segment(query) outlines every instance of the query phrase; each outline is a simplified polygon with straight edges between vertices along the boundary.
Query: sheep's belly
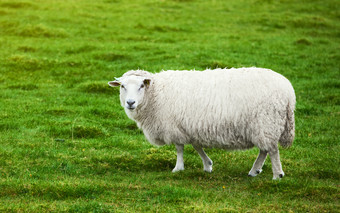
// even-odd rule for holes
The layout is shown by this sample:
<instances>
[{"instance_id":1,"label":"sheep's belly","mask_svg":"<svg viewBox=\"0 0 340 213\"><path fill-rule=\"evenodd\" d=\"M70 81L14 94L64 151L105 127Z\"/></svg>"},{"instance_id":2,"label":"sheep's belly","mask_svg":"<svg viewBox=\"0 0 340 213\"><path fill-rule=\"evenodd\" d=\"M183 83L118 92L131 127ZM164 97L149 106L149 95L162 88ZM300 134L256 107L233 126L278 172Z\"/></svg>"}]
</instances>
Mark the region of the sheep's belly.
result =
<instances>
[{"instance_id":1,"label":"sheep's belly","mask_svg":"<svg viewBox=\"0 0 340 213\"><path fill-rule=\"evenodd\" d=\"M156 134L151 134L145 131L144 130L144 134L149 142L154 145L160 146L174 144L191 144L200 146L206 148L217 148L229 150L242 149L249 149L255 146L254 145L251 141L244 140L243 138L229 138L209 139L195 138L191 136L183 134L169 134L169 132L164 132Z\"/></svg>"}]
</instances>

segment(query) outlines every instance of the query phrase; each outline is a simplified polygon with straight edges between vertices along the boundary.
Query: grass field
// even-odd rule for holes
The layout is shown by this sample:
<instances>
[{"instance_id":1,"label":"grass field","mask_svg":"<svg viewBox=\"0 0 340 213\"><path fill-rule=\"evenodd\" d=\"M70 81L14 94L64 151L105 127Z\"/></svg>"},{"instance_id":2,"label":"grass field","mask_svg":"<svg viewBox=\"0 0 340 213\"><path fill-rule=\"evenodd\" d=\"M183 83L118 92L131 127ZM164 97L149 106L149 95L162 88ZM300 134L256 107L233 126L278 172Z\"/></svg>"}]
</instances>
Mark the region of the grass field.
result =
<instances>
[{"instance_id":1,"label":"grass field","mask_svg":"<svg viewBox=\"0 0 340 213\"><path fill-rule=\"evenodd\" d=\"M247 0L97 0L0 0L0 212L133 212L137 211L172 212L339 212L340 186L340 18L340 5L338 0ZM214 171L210 174L204 173L200 157L191 146L185 148L185 172L170 173L176 162L175 146L155 147L149 144L133 122L128 119L119 104L118 89L110 88L106 83L130 69L144 69L155 73L163 69L197 69L224 67L246 67L250 66L270 68L286 76L293 83L297 98L296 123L296 137L292 147L288 149L280 149L281 159L286 176L280 181L273 181L270 160L266 161L263 173L254 179L247 176L259 150L231 151L208 149L207 153L214 162Z\"/></svg>"}]
</instances>

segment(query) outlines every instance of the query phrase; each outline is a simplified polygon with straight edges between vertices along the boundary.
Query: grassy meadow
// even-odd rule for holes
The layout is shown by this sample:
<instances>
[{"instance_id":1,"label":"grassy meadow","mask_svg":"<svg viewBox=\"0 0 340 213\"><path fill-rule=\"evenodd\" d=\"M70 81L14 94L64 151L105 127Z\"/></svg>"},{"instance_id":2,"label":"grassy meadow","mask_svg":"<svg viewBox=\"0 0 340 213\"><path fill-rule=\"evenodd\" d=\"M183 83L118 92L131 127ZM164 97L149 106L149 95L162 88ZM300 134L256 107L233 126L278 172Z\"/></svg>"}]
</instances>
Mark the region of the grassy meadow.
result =
<instances>
[{"instance_id":1,"label":"grassy meadow","mask_svg":"<svg viewBox=\"0 0 340 213\"><path fill-rule=\"evenodd\" d=\"M340 5L338 0L237 0L97 0L0 0L0 212L248 212L339 212L340 183ZM258 154L258 149L242 151L229 151L207 148L207 153L214 162L214 168L211 174L204 173L200 157L191 146L185 147L185 171L173 174L171 170L176 164L175 146L155 147L149 144L133 122L128 119L119 103L119 89L108 87L107 82L131 69L142 69L154 72L171 69L193 69L200 70L219 67L248 67L252 66L270 68L286 76L293 83L297 98L296 121L296 137L292 147L279 150L285 176L281 181L273 181L270 160L266 161L262 174L254 178L246 176Z\"/></svg>"}]
</instances>

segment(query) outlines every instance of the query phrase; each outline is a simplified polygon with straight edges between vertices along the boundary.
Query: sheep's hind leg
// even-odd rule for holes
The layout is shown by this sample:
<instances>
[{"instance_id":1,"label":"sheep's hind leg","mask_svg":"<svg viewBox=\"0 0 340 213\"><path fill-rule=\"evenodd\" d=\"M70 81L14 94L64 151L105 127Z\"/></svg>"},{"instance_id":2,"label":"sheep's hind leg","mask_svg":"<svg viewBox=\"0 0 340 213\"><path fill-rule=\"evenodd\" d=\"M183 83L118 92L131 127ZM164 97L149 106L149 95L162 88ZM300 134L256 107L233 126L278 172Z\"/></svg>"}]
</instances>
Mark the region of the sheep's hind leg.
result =
<instances>
[{"instance_id":1,"label":"sheep's hind leg","mask_svg":"<svg viewBox=\"0 0 340 213\"><path fill-rule=\"evenodd\" d=\"M175 168L171 171L173 172L176 172L184 170L184 162L183 158L184 146L183 144L176 144L175 147L176 145L177 153L177 159Z\"/></svg>"},{"instance_id":2,"label":"sheep's hind leg","mask_svg":"<svg viewBox=\"0 0 340 213\"><path fill-rule=\"evenodd\" d=\"M209 172L209 173L212 172L212 167L213 163L211 159L207 156L202 147L194 145L193 144L194 149L198 152L203 162L204 167L204 171Z\"/></svg>"},{"instance_id":3,"label":"sheep's hind leg","mask_svg":"<svg viewBox=\"0 0 340 213\"><path fill-rule=\"evenodd\" d=\"M256 176L262 172L262 168L264 163L267 156L267 152L262 150L260 150L260 152L256 160L253 165L253 166L248 175L249 176L255 177Z\"/></svg>"},{"instance_id":4,"label":"sheep's hind leg","mask_svg":"<svg viewBox=\"0 0 340 213\"><path fill-rule=\"evenodd\" d=\"M271 151L269 152L270 158L271 158L273 174L273 178L274 180L282 178L284 175L284 171L283 173L282 166L280 161L279 150L277 149L273 151Z\"/></svg>"}]
</instances>

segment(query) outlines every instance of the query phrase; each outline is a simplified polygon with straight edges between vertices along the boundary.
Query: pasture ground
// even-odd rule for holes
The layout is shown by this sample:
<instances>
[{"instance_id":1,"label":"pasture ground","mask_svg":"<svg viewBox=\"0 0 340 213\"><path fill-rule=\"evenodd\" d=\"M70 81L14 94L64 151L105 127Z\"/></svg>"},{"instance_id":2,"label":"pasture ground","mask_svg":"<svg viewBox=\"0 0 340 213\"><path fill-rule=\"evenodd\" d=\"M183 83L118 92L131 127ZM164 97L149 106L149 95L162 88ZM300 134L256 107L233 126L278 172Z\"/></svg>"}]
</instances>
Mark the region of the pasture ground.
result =
<instances>
[{"instance_id":1,"label":"pasture ground","mask_svg":"<svg viewBox=\"0 0 340 213\"><path fill-rule=\"evenodd\" d=\"M313 0L309 1L289 0L237 0L100 0L96 1L84 0L0 0L0 212L129 212L142 211L167 212L339 212L340 162L339 130L340 110L340 9L338 0ZM206 150L214 164L214 171L210 174L204 173L201 161L197 153L189 146L185 148L186 171L172 174L176 159L175 147L171 146L157 148L149 144L133 122L128 120L119 104L118 89L108 87L107 82L129 70L139 68L154 72L164 69L197 69L224 67L246 67L251 66L263 67L275 70L290 79L296 91L297 100L296 121L296 138L291 149L279 149L286 176L280 181L273 181L270 160L266 161L262 174L253 179L247 175L258 153L257 149L242 151Z\"/></svg>"}]
</instances>

